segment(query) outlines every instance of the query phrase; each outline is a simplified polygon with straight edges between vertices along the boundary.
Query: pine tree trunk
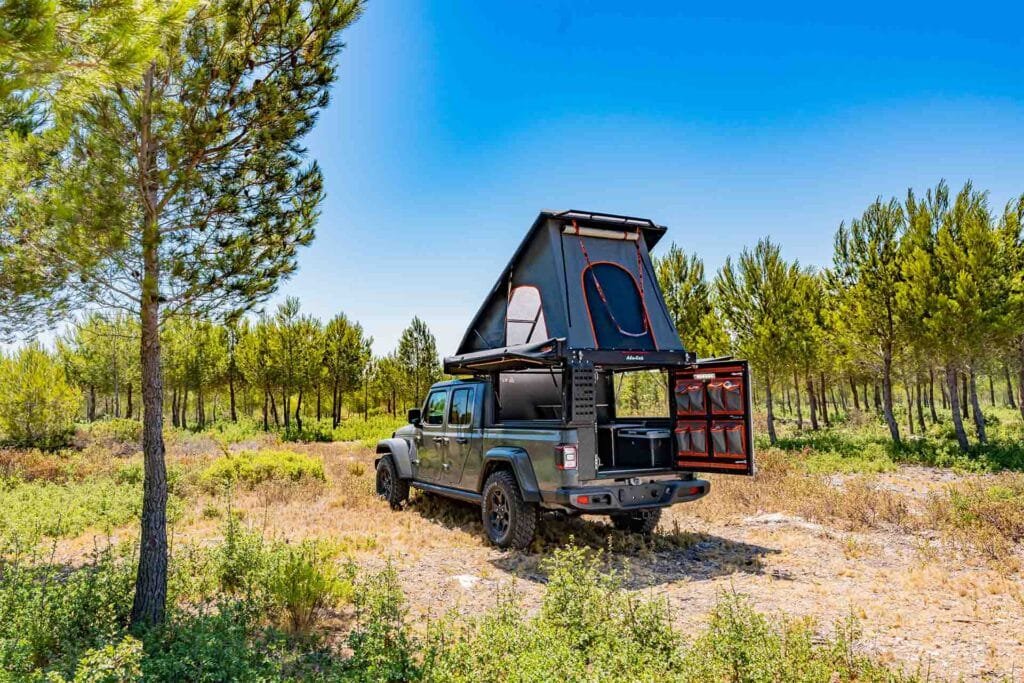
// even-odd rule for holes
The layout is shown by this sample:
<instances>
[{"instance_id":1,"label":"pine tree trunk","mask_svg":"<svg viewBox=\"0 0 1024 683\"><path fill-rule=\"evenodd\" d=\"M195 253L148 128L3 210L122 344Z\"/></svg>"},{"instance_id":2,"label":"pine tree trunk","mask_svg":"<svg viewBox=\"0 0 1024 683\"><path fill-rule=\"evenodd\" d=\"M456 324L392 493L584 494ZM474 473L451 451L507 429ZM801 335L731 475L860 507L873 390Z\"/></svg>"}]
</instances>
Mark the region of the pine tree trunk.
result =
<instances>
[{"instance_id":1,"label":"pine tree trunk","mask_svg":"<svg viewBox=\"0 0 1024 683\"><path fill-rule=\"evenodd\" d=\"M893 407L892 376L892 354L891 349L886 348L883 357L883 375L882 379L883 405L884 416L890 432L893 442L898 445L901 443L898 425L894 416Z\"/></svg>"},{"instance_id":2,"label":"pine tree trunk","mask_svg":"<svg viewBox=\"0 0 1024 683\"><path fill-rule=\"evenodd\" d=\"M134 410L133 403L133 387L130 382L127 387L127 419L132 419Z\"/></svg>"},{"instance_id":3,"label":"pine tree trunk","mask_svg":"<svg viewBox=\"0 0 1024 683\"><path fill-rule=\"evenodd\" d=\"M166 511L168 494L163 434L163 383L161 363L159 305L159 236L155 206L155 193L147 190L145 204L146 213L142 241L143 275L140 318L140 361L142 381L144 474L139 559L131 617L133 627L141 629L164 622L167 593L168 553L166 526ZM146 149L147 141L142 135L140 159L152 159ZM147 93L152 86L152 68L145 77ZM144 109L142 131L148 131L148 112ZM141 166L145 169L150 168L151 161Z\"/></svg>"},{"instance_id":4,"label":"pine tree trunk","mask_svg":"<svg viewBox=\"0 0 1024 683\"><path fill-rule=\"evenodd\" d=\"M284 389L282 392L282 411L285 431L290 428L290 396Z\"/></svg>"},{"instance_id":5,"label":"pine tree trunk","mask_svg":"<svg viewBox=\"0 0 1024 683\"><path fill-rule=\"evenodd\" d=\"M968 371L969 381L971 406L979 443L983 444L987 444L987 440L985 419L980 404L977 391L977 385L975 369L972 361Z\"/></svg>"},{"instance_id":6,"label":"pine tree trunk","mask_svg":"<svg viewBox=\"0 0 1024 683\"><path fill-rule=\"evenodd\" d=\"M338 383L336 378L333 382L332 391L332 428L336 429L340 422L339 396Z\"/></svg>"},{"instance_id":7,"label":"pine tree trunk","mask_svg":"<svg viewBox=\"0 0 1024 683\"><path fill-rule=\"evenodd\" d=\"M883 412L881 395L881 391L879 387L878 383L873 383L873 400L875 412L878 414L882 414Z\"/></svg>"},{"instance_id":8,"label":"pine tree trunk","mask_svg":"<svg viewBox=\"0 0 1024 683\"><path fill-rule=\"evenodd\" d=\"M957 370L952 366L947 366L945 371L949 398L949 407L953 421L958 444L962 452L967 452L970 445L964 427L959 403Z\"/></svg>"},{"instance_id":9,"label":"pine tree trunk","mask_svg":"<svg viewBox=\"0 0 1024 683\"><path fill-rule=\"evenodd\" d=\"M322 405L321 386L319 381L316 386L316 419L319 424L322 418Z\"/></svg>"},{"instance_id":10,"label":"pine tree trunk","mask_svg":"<svg viewBox=\"0 0 1024 683\"><path fill-rule=\"evenodd\" d=\"M994 384L993 376L990 372L988 375L989 392L990 396L990 406L995 408L996 402Z\"/></svg>"},{"instance_id":11,"label":"pine tree trunk","mask_svg":"<svg viewBox=\"0 0 1024 683\"><path fill-rule=\"evenodd\" d=\"M237 422L236 401L234 378L234 374L232 371L229 375L229 394L230 418L233 423ZM249 417L251 418L251 412Z\"/></svg>"},{"instance_id":12,"label":"pine tree trunk","mask_svg":"<svg viewBox=\"0 0 1024 683\"><path fill-rule=\"evenodd\" d=\"M820 395L820 404L823 421L826 427L831 427L828 410L828 399L826 389L826 385L824 373L819 373Z\"/></svg>"},{"instance_id":13,"label":"pine tree trunk","mask_svg":"<svg viewBox=\"0 0 1024 683\"><path fill-rule=\"evenodd\" d=\"M809 374L806 375L806 388L808 396L809 412L810 425L812 430L818 430L819 426L817 418L817 400L813 380Z\"/></svg>"},{"instance_id":14,"label":"pine tree trunk","mask_svg":"<svg viewBox=\"0 0 1024 683\"><path fill-rule=\"evenodd\" d=\"M915 382L915 400L917 412L919 430L922 435L924 435L926 429L923 411L923 393L919 374Z\"/></svg>"},{"instance_id":15,"label":"pine tree trunk","mask_svg":"<svg viewBox=\"0 0 1024 683\"><path fill-rule=\"evenodd\" d=\"M775 427L775 422L773 406L772 386L770 377L767 377L765 383L767 421L767 426L770 445L776 445L777 441L777 435Z\"/></svg>"},{"instance_id":16,"label":"pine tree trunk","mask_svg":"<svg viewBox=\"0 0 1024 683\"><path fill-rule=\"evenodd\" d=\"M176 388L172 390L172 407L171 405L172 413L172 423L173 427L177 428L181 425L179 424L178 409L178 392Z\"/></svg>"},{"instance_id":17,"label":"pine tree trunk","mask_svg":"<svg viewBox=\"0 0 1024 683\"><path fill-rule=\"evenodd\" d=\"M787 414L791 416L792 412L791 398L790 391L788 385L784 386L784 401Z\"/></svg>"},{"instance_id":18,"label":"pine tree trunk","mask_svg":"<svg viewBox=\"0 0 1024 683\"><path fill-rule=\"evenodd\" d=\"M95 386L90 384L89 389L89 396L87 400L87 413L88 421L92 422L96 420L96 399Z\"/></svg>"},{"instance_id":19,"label":"pine tree trunk","mask_svg":"<svg viewBox=\"0 0 1024 683\"><path fill-rule=\"evenodd\" d=\"M1007 404L1010 408L1015 409L1017 408L1012 380L1010 370L1007 364L1005 362L1003 365L1006 387Z\"/></svg>"},{"instance_id":20,"label":"pine tree trunk","mask_svg":"<svg viewBox=\"0 0 1024 683\"><path fill-rule=\"evenodd\" d=\"M960 396L962 412L962 416L965 420L970 416L969 411L970 405L970 401L969 399L970 393L968 376L966 372L960 372L961 380L962 392Z\"/></svg>"},{"instance_id":21,"label":"pine tree trunk","mask_svg":"<svg viewBox=\"0 0 1024 683\"><path fill-rule=\"evenodd\" d=\"M265 432L269 432L269 418L268 414L269 410L269 399L270 393L266 390L264 390L264 394L262 410L263 420L263 428Z\"/></svg>"},{"instance_id":22,"label":"pine tree trunk","mask_svg":"<svg viewBox=\"0 0 1024 683\"><path fill-rule=\"evenodd\" d=\"M929 385L928 402L930 410L932 423L936 425L939 421L936 409L934 397L934 369L929 366Z\"/></svg>"},{"instance_id":23,"label":"pine tree trunk","mask_svg":"<svg viewBox=\"0 0 1024 683\"><path fill-rule=\"evenodd\" d=\"M868 391L868 384L866 381L863 385L862 398L862 404L864 412L868 412L869 408Z\"/></svg>"},{"instance_id":24,"label":"pine tree trunk","mask_svg":"<svg viewBox=\"0 0 1024 683\"><path fill-rule=\"evenodd\" d=\"M942 400L942 410L948 410L950 406L950 402L948 390L949 385L948 380L944 382L940 383L941 396Z\"/></svg>"},{"instance_id":25,"label":"pine tree trunk","mask_svg":"<svg viewBox=\"0 0 1024 683\"><path fill-rule=\"evenodd\" d=\"M298 394L296 405L295 414L296 425L298 430L301 431L302 429L302 422L301 411L303 395L304 392L301 389Z\"/></svg>"},{"instance_id":26,"label":"pine tree trunk","mask_svg":"<svg viewBox=\"0 0 1024 683\"><path fill-rule=\"evenodd\" d=\"M910 382L904 381L905 399L906 399L908 427L908 433L913 435L914 433L913 413L911 391L909 383Z\"/></svg>"},{"instance_id":27,"label":"pine tree trunk","mask_svg":"<svg viewBox=\"0 0 1024 683\"><path fill-rule=\"evenodd\" d=\"M187 421L188 401L189 393L187 387L183 392L181 402L179 407L180 419L180 424L182 429L187 429Z\"/></svg>"},{"instance_id":28,"label":"pine tree trunk","mask_svg":"<svg viewBox=\"0 0 1024 683\"><path fill-rule=\"evenodd\" d=\"M852 392L853 398L854 407L856 411L860 412L860 403L858 398L857 389L856 383L851 376L849 380Z\"/></svg>"},{"instance_id":29,"label":"pine tree trunk","mask_svg":"<svg viewBox=\"0 0 1024 683\"><path fill-rule=\"evenodd\" d=\"M803 422L802 403L801 399L799 377L794 369L794 381L795 397L797 420L798 429L802 431L804 426Z\"/></svg>"},{"instance_id":30,"label":"pine tree trunk","mask_svg":"<svg viewBox=\"0 0 1024 683\"><path fill-rule=\"evenodd\" d=\"M280 428L280 422L275 398L272 392L268 391L270 399L270 406L275 425L275 429Z\"/></svg>"}]
</instances>

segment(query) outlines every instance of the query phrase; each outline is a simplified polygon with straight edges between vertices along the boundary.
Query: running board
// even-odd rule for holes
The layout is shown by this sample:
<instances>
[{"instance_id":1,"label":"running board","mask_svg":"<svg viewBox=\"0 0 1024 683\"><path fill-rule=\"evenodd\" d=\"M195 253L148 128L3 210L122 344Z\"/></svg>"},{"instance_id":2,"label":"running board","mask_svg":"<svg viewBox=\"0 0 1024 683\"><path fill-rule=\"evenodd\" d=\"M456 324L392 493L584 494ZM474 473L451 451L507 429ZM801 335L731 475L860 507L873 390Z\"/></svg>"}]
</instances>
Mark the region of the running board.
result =
<instances>
[{"instance_id":1,"label":"running board","mask_svg":"<svg viewBox=\"0 0 1024 683\"><path fill-rule=\"evenodd\" d=\"M482 499L481 495L471 491L466 491L445 486L416 481L409 481L410 485L424 491L472 503L480 503Z\"/></svg>"}]
</instances>

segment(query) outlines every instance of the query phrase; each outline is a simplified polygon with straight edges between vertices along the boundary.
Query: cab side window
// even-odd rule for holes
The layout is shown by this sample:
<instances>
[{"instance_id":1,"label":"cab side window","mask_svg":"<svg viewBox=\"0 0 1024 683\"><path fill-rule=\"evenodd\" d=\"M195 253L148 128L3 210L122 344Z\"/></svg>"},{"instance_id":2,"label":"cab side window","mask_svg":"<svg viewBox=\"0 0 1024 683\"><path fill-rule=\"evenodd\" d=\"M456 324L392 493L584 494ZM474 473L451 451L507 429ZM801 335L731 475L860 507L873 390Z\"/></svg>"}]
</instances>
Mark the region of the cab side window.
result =
<instances>
[{"instance_id":1,"label":"cab side window","mask_svg":"<svg viewBox=\"0 0 1024 683\"><path fill-rule=\"evenodd\" d=\"M453 391L449 411L448 423L449 427L468 427L472 425L473 417L473 405L474 389L470 388L457 389Z\"/></svg>"},{"instance_id":2,"label":"cab side window","mask_svg":"<svg viewBox=\"0 0 1024 683\"><path fill-rule=\"evenodd\" d=\"M445 408L447 395L447 391L435 391L430 394L426 403L425 417L424 422L429 425L442 425L444 420Z\"/></svg>"}]
</instances>

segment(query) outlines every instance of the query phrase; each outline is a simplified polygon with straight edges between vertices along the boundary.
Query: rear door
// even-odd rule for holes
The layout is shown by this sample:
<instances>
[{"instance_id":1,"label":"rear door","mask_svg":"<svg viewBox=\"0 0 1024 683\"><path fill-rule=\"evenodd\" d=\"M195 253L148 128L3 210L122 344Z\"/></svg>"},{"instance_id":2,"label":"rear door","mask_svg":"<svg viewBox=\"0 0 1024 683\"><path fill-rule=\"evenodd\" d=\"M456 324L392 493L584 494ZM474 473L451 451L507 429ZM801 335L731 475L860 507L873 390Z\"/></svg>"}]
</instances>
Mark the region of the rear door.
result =
<instances>
[{"instance_id":1,"label":"rear door","mask_svg":"<svg viewBox=\"0 0 1024 683\"><path fill-rule=\"evenodd\" d=\"M671 393L670 398L673 421L677 469L707 473L751 475L754 470L750 374L747 360L724 360L698 363L685 369L673 370L670 374Z\"/></svg>"},{"instance_id":2,"label":"rear door","mask_svg":"<svg viewBox=\"0 0 1024 683\"><path fill-rule=\"evenodd\" d=\"M473 385L453 387L449 403L447 426L447 436L444 483L453 486L459 486L468 457L478 457L482 446L482 435L477 425L476 413L478 385Z\"/></svg>"}]
</instances>

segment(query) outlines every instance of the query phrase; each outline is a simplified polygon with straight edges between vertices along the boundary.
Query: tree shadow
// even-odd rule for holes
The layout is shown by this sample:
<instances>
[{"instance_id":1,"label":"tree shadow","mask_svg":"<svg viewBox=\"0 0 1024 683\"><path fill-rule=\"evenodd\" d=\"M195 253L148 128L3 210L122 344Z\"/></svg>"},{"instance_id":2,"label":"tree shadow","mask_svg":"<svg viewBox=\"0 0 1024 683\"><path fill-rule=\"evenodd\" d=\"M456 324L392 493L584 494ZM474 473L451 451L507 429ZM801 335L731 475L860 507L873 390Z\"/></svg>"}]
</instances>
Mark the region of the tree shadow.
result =
<instances>
[{"instance_id":1,"label":"tree shadow","mask_svg":"<svg viewBox=\"0 0 1024 683\"><path fill-rule=\"evenodd\" d=\"M669 527L664 523L649 537L617 530L603 517L569 517L556 513L543 513L539 523L537 537L529 549L522 551L506 551L490 561L492 565L525 581L547 583L545 560L558 550L571 545L601 552L609 569L620 572L626 588L639 589L682 580L708 580L737 573L762 574L767 572L764 563L765 556L780 553L778 549L683 529L675 523ZM409 508L430 522L478 536L485 543L479 509L476 505L418 492L409 503ZM771 575L782 580L791 579L786 573L772 570Z\"/></svg>"}]
</instances>

